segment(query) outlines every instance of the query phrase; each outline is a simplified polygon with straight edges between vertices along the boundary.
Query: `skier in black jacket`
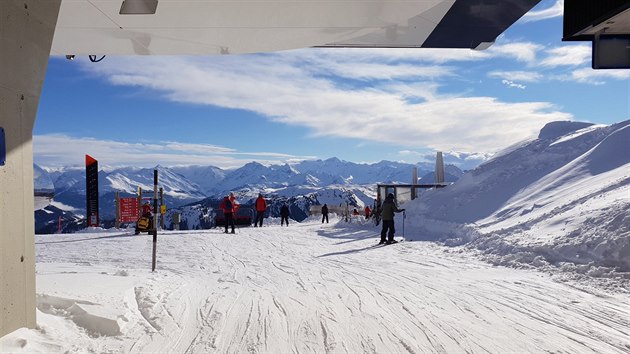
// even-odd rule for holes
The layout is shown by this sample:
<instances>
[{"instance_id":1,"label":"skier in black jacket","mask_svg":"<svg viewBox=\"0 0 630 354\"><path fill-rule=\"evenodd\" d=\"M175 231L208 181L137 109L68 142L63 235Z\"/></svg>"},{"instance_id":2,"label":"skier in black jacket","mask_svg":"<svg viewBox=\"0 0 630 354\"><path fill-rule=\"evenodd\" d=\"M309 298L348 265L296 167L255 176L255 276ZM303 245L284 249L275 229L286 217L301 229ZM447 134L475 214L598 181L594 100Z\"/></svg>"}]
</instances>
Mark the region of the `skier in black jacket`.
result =
<instances>
[{"instance_id":1,"label":"skier in black jacket","mask_svg":"<svg viewBox=\"0 0 630 354\"><path fill-rule=\"evenodd\" d=\"M382 204L381 209L382 225L381 238L379 244L387 244L398 243L394 239L395 228L394 223L394 213L402 212L406 209L399 209L394 200L394 196L391 192ZM385 239L387 234L387 240Z\"/></svg>"},{"instance_id":2,"label":"skier in black jacket","mask_svg":"<svg viewBox=\"0 0 630 354\"><path fill-rule=\"evenodd\" d=\"M321 210L322 214L322 222L323 224L325 219L326 223L330 222L329 221L328 216L328 209L327 204L324 204Z\"/></svg>"},{"instance_id":3,"label":"skier in black jacket","mask_svg":"<svg viewBox=\"0 0 630 354\"><path fill-rule=\"evenodd\" d=\"M288 221L289 213L289 209L287 205L285 204L284 203L280 210L281 222L281 227L282 225L283 227L285 220L288 227L289 223Z\"/></svg>"}]
</instances>

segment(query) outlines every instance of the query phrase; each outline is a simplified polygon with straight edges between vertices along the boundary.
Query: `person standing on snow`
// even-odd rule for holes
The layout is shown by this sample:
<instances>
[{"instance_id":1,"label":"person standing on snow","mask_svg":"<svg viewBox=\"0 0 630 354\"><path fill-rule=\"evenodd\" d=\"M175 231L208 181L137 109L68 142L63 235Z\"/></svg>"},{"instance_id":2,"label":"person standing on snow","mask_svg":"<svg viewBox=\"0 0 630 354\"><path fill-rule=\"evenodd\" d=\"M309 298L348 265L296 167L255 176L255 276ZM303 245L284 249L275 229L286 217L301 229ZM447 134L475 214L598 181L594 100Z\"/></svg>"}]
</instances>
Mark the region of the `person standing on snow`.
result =
<instances>
[{"instance_id":1,"label":"person standing on snow","mask_svg":"<svg viewBox=\"0 0 630 354\"><path fill-rule=\"evenodd\" d=\"M381 217L383 225L382 227L381 236L379 244L387 244L398 243L394 239L395 228L394 221L394 213L398 212L402 212L406 209L399 209L394 200L394 195L390 192L387 197L383 203L381 207ZM388 236L386 241L386 235Z\"/></svg>"},{"instance_id":2,"label":"person standing on snow","mask_svg":"<svg viewBox=\"0 0 630 354\"><path fill-rule=\"evenodd\" d=\"M281 227L282 225L283 227L285 220L288 227L289 223L288 221L289 213L289 209L285 202L281 208L280 210L281 222Z\"/></svg>"},{"instance_id":3,"label":"person standing on snow","mask_svg":"<svg viewBox=\"0 0 630 354\"><path fill-rule=\"evenodd\" d=\"M235 225L233 217L233 204L229 197L230 196L225 196L220 206L220 208L223 212L225 220L225 233L228 233L228 225L231 225L231 233L234 234L235 232Z\"/></svg>"},{"instance_id":4,"label":"person standing on snow","mask_svg":"<svg viewBox=\"0 0 630 354\"><path fill-rule=\"evenodd\" d=\"M153 214L153 209L148 201L142 205L142 217L152 218Z\"/></svg>"},{"instance_id":5,"label":"person standing on snow","mask_svg":"<svg viewBox=\"0 0 630 354\"><path fill-rule=\"evenodd\" d=\"M235 217L240 207L240 205L236 200L236 198L232 192L231 192L229 196L229 199L232 204L233 208L233 216Z\"/></svg>"},{"instance_id":6,"label":"person standing on snow","mask_svg":"<svg viewBox=\"0 0 630 354\"><path fill-rule=\"evenodd\" d=\"M322 214L322 222L323 224L325 219L327 224L329 222L328 215L328 209L327 204L324 204L321 210Z\"/></svg>"},{"instance_id":7,"label":"person standing on snow","mask_svg":"<svg viewBox=\"0 0 630 354\"><path fill-rule=\"evenodd\" d=\"M258 227L256 226L262 227L263 223L264 214L267 208L267 204L265 198L264 200L263 196L261 192L255 202L256 216L254 224L254 227Z\"/></svg>"},{"instance_id":8,"label":"person standing on snow","mask_svg":"<svg viewBox=\"0 0 630 354\"><path fill-rule=\"evenodd\" d=\"M371 211L372 210L368 207L370 206L366 206L364 210L365 214L365 218L366 220L369 219Z\"/></svg>"},{"instance_id":9,"label":"person standing on snow","mask_svg":"<svg viewBox=\"0 0 630 354\"><path fill-rule=\"evenodd\" d=\"M137 223L136 224L136 235L140 233L138 225L140 223L140 219L144 218L148 219L148 228L152 230L154 223L153 209L150 203L147 200L141 207L141 218L139 218Z\"/></svg>"},{"instance_id":10,"label":"person standing on snow","mask_svg":"<svg viewBox=\"0 0 630 354\"><path fill-rule=\"evenodd\" d=\"M379 223L381 219L381 206L380 199L374 199L374 203L373 208L372 217L376 226L378 226Z\"/></svg>"}]
</instances>

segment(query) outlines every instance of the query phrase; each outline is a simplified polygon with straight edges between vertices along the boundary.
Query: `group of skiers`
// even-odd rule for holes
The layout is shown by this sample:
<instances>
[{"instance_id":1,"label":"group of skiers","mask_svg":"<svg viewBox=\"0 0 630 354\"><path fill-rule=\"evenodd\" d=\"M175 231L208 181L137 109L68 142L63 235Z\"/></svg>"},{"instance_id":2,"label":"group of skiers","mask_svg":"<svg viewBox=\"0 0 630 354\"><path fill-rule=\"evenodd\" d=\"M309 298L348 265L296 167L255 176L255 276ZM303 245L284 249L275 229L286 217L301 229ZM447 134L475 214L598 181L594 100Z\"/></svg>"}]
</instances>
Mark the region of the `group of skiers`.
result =
<instances>
[{"instance_id":1,"label":"group of skiers","mask_svg":"<svg viewBox=\"0 0 630 354\"><path fill-rule=\"evenodd\" d=\"M223 212L225 220L225 233L228 233L228 228L231 227L231 233L235 233L235 216L241 205L237 202L233 193L229 193L231 195L225 196L219 207ZM255 202L255 209L256 213L254 221L254 227L262 227L263 223L264 215L267 209L267 202L261 192ZM287 205L285 202L280 209L281 222L281 226L289 225L289 219L290 213Z\"/></svg>"},{"instance_id":2,"label":"group of skiers","mask_svg":"<svg viewBox=\"0 0 630 354\"><path fill-rule=\"evenodd\" d=\"M384 201L381 205L375 199L374 212L369 206L365 206L364 213L366 219L379 217L382 221L382 227L379 244L387 244L398 243L394 239L395 228L394 219L394 214L400 212L404 212L406 209L400 209L395 202L393 193L389 193ZM225 222L225 233L228 233L228 228L231 227L231 233L235 234L235 216L241 206L232 192L227 196L225 196L219 207L223 211ZM263 223L264 215L268 207L267 202L261 192L255 202L255 207L256 213L254 223L254 227L262 227ZM290 214L288 206L285 202L280 209L281 222L281 226L289 225L289 218ZM142 205L142 216L151 219L153 218L153 211L150 203L147 202ZM329 210L327 204L324 204L321 209L322 217L322 223L329 223ZM354 216L360 215L356 207L353 211Z\"/></svg>"},{"instance_id":3,"label":"group of skiers","mask_svg":"<svg viewBox=\"0 0 630 354\"><path fill-rule=\"evenodd\" d=\"M321 209L322 217L322 223L326 222L327 223L329 222L328 213L329 215L329 210L327 204L324 204ZM365 218L366 220L370 218L372 215L372 211L369 206L364 207L364 212ZM352 214L354 216L359 216L360 212L355 208L354 207Z\"/></svg>"},{"instance_id":4,"label":"group of skiers","mask_svg":"<svg viewBox=\"0 0 630 354\"><path fill-rule=\"evenodd\" d=\"M406 209L400 209L395 202L393 193L389 193L384 202L380 205L375 199L375 206L376 210L373 212L367 205L364 210L366 220L372 217L380 217L382 221L382 227L379 244L392 244L397 242L394 238L395 229L394 218L394 213L402 212ZM322 217L322 223L328 223L329 217L328 219L329 210L327 204L324 204L321 209ZM356 216L361 215L356 208L353 211L353 215Z\"/></svg>"},{"instance_id":5,"label":"group of skiers","mask_svg":"<svg viewBox=\"0 0 630 354\"><path fill-rule=\"evenodd\" d=\"M406 209L400 209L395 202L393 193L389 193L383 203L379 205L375 200L375 206L376 210L374 214L368 205L364 210L366 220L367 218L380 216L382 223L382 227L379 244L387 244L398 243L394 239L395 228L394 219L394 214L400 212L404 212ZM240 207L233 193L229 195L225 196L219 207L223 212L225 220L225 233L228 233L228 227L231 226L231 233L235 233L235 225L234 216ZM267 209L267 202L261 192L255 202L255 206L256 214L254 222L254 227L262 227L263 223L264 215ZM280 208L281 226L289 225L288 219L290 214L286 203ZM322 215L322 223L329 223L329 212L327 204L324 204L321 209ZM353 211L353 215L360 215L356 208Z\"/></svg>"},{"instance_id":6,"label":"group of skiers","mask_svg":"<svg viewBox=\"0 0 630 354\"><path fill-rule=\"evenodd\" d=\"M367 206L364 208L364 212L365 218L366 220L370 218L371 214L371 210L369 206ZM359 216L360 214L360 213L356 208L354 209L353 210L353 216Z\"/></svg>"}]
</instances>

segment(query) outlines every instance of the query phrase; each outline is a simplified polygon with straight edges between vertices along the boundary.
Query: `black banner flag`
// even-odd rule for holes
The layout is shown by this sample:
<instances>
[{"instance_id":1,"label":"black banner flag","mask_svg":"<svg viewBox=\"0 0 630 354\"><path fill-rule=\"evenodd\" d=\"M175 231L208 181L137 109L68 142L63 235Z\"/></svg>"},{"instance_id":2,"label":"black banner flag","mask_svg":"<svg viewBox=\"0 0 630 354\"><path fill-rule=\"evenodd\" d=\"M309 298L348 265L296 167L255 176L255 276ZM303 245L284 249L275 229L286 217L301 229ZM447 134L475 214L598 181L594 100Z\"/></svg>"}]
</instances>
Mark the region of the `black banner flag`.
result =
<instances>
[{"instance_id":1,"label":"black banner flag","mask_svg":"<svg viewBox=\"0 0 630 354\"><path fill-rule=\"evenodd\" d=\"M97 227L99 226L99 216L98 193L98 161L86 154L85 156L86 162L86 191L87 223L88 227L92 226Z\"/></svg>"}]
</instances>

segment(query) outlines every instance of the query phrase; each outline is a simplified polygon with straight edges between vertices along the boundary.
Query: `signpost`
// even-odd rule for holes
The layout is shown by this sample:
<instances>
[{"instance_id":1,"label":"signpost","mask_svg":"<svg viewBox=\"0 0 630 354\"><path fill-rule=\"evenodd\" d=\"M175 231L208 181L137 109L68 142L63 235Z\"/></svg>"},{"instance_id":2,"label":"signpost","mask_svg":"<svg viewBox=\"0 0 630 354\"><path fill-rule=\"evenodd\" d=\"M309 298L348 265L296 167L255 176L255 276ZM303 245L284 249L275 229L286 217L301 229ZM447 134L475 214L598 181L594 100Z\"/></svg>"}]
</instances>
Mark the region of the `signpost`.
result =
<instances>
[{"instance_id":1,"label":"signpost","mask_svg":"<svg viewBox=\"0 0 630 354\"><path fill-rule=\"evenodd\" d=\"M126 198L119 198L120 212L120 218L119 216L120 223L136 222L139 217L139 211L138 198L134 197L130 197Z\"/></svg>"},{"instance_id":2,"label":"signpost","mask_svg":"<svg viewBox=\"0 0 630 354\"><path fill-rule=\"evenodd\" d=\"M152 271L155 271L156 263L156 257L157 235L157 221L158 199L158 172L157 168L154 172L154 204L153 211L154 209L153 227L153 246L152 267Z\"/></svg>"}]
</instances>

